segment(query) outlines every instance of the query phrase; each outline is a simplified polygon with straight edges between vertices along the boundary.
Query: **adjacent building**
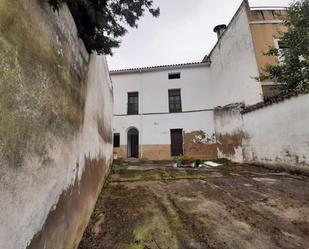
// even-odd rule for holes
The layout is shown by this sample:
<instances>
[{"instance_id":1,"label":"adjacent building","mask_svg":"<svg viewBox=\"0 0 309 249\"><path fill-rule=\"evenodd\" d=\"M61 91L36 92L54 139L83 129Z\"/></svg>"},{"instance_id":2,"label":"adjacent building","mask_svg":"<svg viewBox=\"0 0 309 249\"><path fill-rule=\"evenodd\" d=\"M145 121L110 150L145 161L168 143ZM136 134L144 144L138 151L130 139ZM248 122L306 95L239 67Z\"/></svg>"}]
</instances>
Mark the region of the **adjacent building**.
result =
<instances>
[{"instance_id":1,"label":"adjacent building","mask_svg":"<svg viewBox=\"0 0 309 249\"><path fill-rule=\"evenodd\" d=\"M128 69L122 70L115 70L110 72L114 89L114 154L119 158L142 158L162 160L185 154L197 158L203 158L212 159L217 157L217 144L214 133L213 109L217 106L222 106L230 103L241 102L247 105L254 104L261 101L264 96L270 96L277 90L277 86L270 82L260 83L254 78L260 75L264 66L268 63L278 63L277 59L263 56L264 52L271 46L281 45L277 38L280 31L284 31L283 18L286 12L283 8L259 8L251 9L247 1L245 0L240 7L228 25L217 25L214 30L218 36L218 40L211 52L204 58L202 62Z\"/></svg>"}]
</instances>

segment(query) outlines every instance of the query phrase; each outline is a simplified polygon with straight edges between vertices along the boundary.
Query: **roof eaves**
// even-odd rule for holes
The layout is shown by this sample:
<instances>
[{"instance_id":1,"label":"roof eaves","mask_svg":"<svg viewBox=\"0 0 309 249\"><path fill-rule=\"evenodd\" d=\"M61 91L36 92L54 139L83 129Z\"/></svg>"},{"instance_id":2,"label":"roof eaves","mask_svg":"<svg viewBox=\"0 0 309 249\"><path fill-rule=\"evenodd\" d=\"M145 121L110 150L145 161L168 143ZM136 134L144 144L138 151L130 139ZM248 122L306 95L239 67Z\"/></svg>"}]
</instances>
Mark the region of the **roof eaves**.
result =
<instances>
[{"instance_id":1,"label":"roof eaves","mask_svg":"<svg viewBox=\"0 0 309 249\"><path fill-rule=\"evenodd\" d=\"M110 70L110 74L112 75L119 74L131 73L142 72L154 71L161 70L178 69L183 68L194 67L205 66L209 65L209 62L194 62L190 63L176 64L166 65L162 65L146 67L134 68L125 69L115 70Z\"/></svg>"}]
</instances>

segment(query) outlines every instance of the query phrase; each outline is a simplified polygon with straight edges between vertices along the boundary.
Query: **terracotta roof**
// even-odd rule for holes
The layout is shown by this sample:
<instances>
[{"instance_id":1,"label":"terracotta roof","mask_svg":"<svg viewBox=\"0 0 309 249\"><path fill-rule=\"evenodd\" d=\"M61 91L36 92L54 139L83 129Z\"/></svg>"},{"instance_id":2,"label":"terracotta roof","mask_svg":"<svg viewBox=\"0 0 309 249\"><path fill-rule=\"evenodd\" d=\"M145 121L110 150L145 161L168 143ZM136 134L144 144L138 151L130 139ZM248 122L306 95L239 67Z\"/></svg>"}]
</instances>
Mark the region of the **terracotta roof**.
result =
<instances>
[{"instance_id":1,"label":"terracotta roof","mask_svg":"<svg viewBox=\"0 0 309 249\"><path fill-rule=\"evenodd\" d=\"M178 68L185 67L196 66L200 66L209 65L209 62L207 61L205 62L195 62L178 64L162 65L153 66L136 68L132 68L115 70L110 70L110 74L126 73L144 71L152 71L158 69Z\"/></svg>"}]
</instances>

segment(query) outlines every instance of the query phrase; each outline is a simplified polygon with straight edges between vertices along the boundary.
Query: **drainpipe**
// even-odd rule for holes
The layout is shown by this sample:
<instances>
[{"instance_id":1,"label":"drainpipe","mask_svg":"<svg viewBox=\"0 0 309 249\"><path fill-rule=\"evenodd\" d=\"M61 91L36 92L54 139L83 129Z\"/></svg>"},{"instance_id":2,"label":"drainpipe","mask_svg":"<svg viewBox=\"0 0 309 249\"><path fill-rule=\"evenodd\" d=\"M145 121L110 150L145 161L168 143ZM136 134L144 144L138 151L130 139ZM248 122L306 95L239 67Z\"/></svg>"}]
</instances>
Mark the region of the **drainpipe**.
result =
<instances>
[{"instance_id":1,"label":"drainpipe","mask_svg":"<svg viewBox=\"0 0 309 249\"><path fill-rule=\"evenodd\" d=\"M143 98L143 92L142 75L142 70L140 70L140 100L141 98L140 103L141 103L140 110L141 111L140 118L140 158L143 158L143 101L144 103Z\"/></svg>"}]
</instances>

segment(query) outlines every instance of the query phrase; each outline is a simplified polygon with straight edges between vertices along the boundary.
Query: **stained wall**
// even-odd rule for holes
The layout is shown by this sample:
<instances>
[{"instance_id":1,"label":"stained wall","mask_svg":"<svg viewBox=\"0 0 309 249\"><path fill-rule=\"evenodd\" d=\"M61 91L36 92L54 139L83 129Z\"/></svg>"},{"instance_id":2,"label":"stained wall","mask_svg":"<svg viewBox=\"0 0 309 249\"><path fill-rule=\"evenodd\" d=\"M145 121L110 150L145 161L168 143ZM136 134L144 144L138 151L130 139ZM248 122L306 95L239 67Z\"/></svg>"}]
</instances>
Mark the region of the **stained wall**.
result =
<instances>
[{"instance_id":1,"label":"stained wall","mask_svg":"<svg viewBox=\"0 0 309 249\"><path fill-rule=\"evenodd\" d=\"M309 95L299 95L270 105L260 104L256 105L253 109L249 107L242 110L239 106L233 108L225 107L217 109L214 113L216 136L217 134L218 142L223 146L217 150L223 156L241 162L252 163L296 171L308 172L309 166L309 132L308 128L309 120L309 113L307 108L309 103ZM231 147L225 151L224 147Z\"/></svg>"},{"instance_id":2,"label":"stained wall","mask_svg":"<svg viewBox=\"0 0 309 249\"><path fill-rule=\"evenodd\" d=\"M112 155L112 116L113 110L112 97L112 88L104 56L89 55L77 34L76 26L67 7L63 7L58 13L52 11L44 0L0 0L0 150L0 248L13 249L35 248L66 249L76 248L89 218L104 180L109 171Z\"/></svg>"}]
</instances>

